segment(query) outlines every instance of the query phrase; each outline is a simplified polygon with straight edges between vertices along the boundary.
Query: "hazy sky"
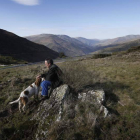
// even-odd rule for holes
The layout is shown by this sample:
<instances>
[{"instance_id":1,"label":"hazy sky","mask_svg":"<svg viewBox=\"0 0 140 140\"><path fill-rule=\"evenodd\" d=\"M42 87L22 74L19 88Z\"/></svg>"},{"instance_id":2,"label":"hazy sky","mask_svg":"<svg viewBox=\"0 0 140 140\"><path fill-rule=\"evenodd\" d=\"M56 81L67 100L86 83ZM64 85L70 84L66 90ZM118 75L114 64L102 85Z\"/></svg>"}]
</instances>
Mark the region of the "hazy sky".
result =
<instances>
[{"instance_id":1,"label":"hazy sky","mask_svg":"<svg viewBox=\"0 0 140 140\"><path fill-rule=\"evenodd\" d=\"M10 31L20 36L26 36L45 33L58 34L64 34L73 37L83 37L93 39L95 38L100 39L114 38L116 37L123 36L131 34L140 34L140 0L1 0L0 5L0 28L5 30Z\"/></svg>"}]
</instances>

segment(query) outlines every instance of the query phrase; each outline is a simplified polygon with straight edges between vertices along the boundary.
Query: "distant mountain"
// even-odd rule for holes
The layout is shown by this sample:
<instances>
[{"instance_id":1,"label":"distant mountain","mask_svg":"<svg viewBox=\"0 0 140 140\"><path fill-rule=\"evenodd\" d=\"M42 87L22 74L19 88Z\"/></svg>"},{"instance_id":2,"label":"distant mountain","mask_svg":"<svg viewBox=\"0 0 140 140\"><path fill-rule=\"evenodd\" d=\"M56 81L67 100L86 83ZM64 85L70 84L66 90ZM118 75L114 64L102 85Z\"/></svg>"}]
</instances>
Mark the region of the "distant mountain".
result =
<instances>
[{"instance_id":1,"label":"distant mountain","mask_svg":"<svg viewBox=\"0 0 140 140\"><path fill-rule=\"evenodd\" d=\"M45 46L34 43L24 38L18 36L10 32L6 31L2 29L0 29L0 55L7 56L11 56L17 59L24 60L29 62L33 62L42 61L46 58L48 57L53 58L53 59L58 57L59 54L56 52L50 49Z\"/></svg>"},{"instance_id":2,"label":"distant mountain","mask_svg":"<svg viewBox=\"0 0 140 140\"><path fill-rule=\"evenodd\" d=\"M85 44L90 45L88 46L93 46L98 44L102 42L102 40L96 39L88 39L81 37L76 37L78 38L74 38L80 41Z\"/></svg>"},{"instance_id":3,"label":"distant mountain","mask_svg":"<svg viewBox=\"0 0 140 140\"><path fill-rule=\"evenodd\" d=\"M140 35L129 35L121 37L110 39L101 40L95 39L88 39L79 37L75 39L77 39L82 42L88 45L95 47L100 46L98 47L104 46L116 44L120 44L132 41L139 39L140 39Z\"/></svg>"},{"instance_id":4,"label":"distant mountain","mask_svg":"<svg viewBox=\"0 0 140 140\"><path fill-rule=\"evenodd\" d=\"M39 34L41 35L37 35L26 37L29 40L39 44L42 44L58 52L63 52L68 56L72 56L83 55L97 51L105 49L107 50L104 52L111 52L127 50L128 48L139 45L138 41L135 40L137 40L140 39L140 35L129 35L121 37L110 39L98 40L100 39L87 39L82 37L72 38L66 35L62 35L44 34ZM133 43L130 43L133 41L137 42ZM106 49L107 48L109 49Z\"/></svg>"},{"instance_id":5,"label":"distant mountain","mask_svg":"<svg viewBox=\"0 0 140 140\"><path fill-rule=\"evenodd\" d=\"M36 43L45 45L46 46L55 51L60 52L64 52L65 54L65 55L69 56L73 56L84 55L94 51L94 49L90 46L86 44L85 44L78 40L65 35L61 35L45 34L39 34L41 35L30 36L26 37L27 39Z\"/></svg>"},{"instance_id":6,"label":"distant mountain","mask_svg":"<svg viewBox=\"0 0 140 140\"><path fill-rule=\"evenodd\" d=\"M127 36L115 38L114 39L110 39L106 40L99 44L97 45L105 46L106 45L119 44L120 44L132 41L139 39L140 39L140 35L127 35Z\"/></svg>"},{"instance_id":7,"label":"distant mountain","mask_svg":"<svg viewBox=\"0 0 140 140\"><path fill-rule=\"evenodd\" d=\"M132 47L136 47L140 45L140 39L139 39L125 43L119 44L110 45L104 46L101 47L100 45L100 50L99 47L97 47L98 49L96 49L100 51L95 52L98 53L111 53L116 52L125 51L132 48Z\"/></svg>"}]
</instances>

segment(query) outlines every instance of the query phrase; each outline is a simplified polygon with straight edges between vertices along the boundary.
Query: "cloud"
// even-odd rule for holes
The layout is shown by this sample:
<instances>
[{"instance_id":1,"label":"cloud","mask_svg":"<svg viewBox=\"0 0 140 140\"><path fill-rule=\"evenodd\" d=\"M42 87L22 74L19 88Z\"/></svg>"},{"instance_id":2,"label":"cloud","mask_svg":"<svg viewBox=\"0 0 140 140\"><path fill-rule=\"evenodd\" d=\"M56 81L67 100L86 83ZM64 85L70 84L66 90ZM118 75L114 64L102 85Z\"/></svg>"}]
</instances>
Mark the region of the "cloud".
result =
<instances>
[{"instance_id":1,"label":"cloud","mask_svg":"<svg viewBox=\"0 0 140 140\"><path fill-rule=\"evenodd\" d=\"M38 5L39 4L39 0L11 0L14 1L20 4L32 6L34 5Z\"/></svg>"}]
</instances>

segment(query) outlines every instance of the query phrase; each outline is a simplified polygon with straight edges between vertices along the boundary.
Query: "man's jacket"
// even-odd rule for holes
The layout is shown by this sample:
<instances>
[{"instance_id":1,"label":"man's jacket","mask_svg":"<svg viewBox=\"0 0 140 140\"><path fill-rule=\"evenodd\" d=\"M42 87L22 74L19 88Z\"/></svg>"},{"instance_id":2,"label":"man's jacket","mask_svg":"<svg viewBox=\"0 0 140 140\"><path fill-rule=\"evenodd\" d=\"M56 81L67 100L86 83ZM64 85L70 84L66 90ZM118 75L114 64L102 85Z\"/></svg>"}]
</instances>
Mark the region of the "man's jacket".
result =
<instances>
[{"instance_id":1,"label":"man's jacket","mask_svg":"<svg viewBox=\"0 0 140 140\"><path fill-rule=\"evenodd\" d=\"M54 65L51 65L47 73L43 73L45 74L45 80L52 82L51 83L51 87L54 88L55 88L62 84L62 71L61 70L57 65L53 64Z\"/></svg>"}]
</instances>

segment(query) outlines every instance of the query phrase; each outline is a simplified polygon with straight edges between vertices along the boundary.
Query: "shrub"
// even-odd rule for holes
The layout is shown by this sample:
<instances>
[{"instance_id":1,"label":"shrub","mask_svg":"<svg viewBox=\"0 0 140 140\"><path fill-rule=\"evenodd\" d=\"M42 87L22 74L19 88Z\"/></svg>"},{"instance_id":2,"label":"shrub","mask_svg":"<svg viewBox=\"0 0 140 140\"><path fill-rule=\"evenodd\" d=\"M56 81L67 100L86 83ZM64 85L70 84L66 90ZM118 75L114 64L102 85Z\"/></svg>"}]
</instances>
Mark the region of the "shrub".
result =
<instances>
[{"instance_id":1,"label":"shrub","mask_svg":"<svg viewBox=\"0 0 140 140\"><path fill-rule=\"evenodd\" d=\"M95 54L91 57L94 59L103 58L111 56L111 54Z\"/></svg>"},{"instance_id":2,"label":"shrub","mask_svg":"<svg viewBox=\"0 0 140 140\"><path fill-rule=\"evenodd\" d=\"M18 60L10 56L1 56L0 54L0 64L20 64L27 63L27 62L22 60Z\"/></svg>"},{"instance_id":3,"label":"shrub","mask_svg":"<svg viewBox=\"0 0 140 140\"><path fill-rule=\"evenodd\" d=\"M61 58L65 58L66 56L64 52L59 52L59 57Z\"/></svg>"}]
</instances>

